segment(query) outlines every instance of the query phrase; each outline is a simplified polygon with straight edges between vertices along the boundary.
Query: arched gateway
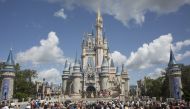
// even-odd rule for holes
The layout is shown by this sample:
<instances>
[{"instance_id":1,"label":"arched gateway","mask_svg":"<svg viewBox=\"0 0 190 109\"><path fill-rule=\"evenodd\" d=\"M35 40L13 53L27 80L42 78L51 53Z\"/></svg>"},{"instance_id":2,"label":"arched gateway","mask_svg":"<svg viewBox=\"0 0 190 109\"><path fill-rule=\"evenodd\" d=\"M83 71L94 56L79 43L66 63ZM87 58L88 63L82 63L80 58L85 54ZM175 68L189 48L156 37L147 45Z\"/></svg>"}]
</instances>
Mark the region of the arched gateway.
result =
<instances>
[{"instance_id":1,"label":"arched gateway","mask_svg":"<svg viewBox=\"0 0 190 109\"><path fill-rule=\"evenodd\" d=\"M96 96L96 90L94 86L88 86L86 89L86 97L89 98L95 98Z\"/></svg>"}]
</instances>

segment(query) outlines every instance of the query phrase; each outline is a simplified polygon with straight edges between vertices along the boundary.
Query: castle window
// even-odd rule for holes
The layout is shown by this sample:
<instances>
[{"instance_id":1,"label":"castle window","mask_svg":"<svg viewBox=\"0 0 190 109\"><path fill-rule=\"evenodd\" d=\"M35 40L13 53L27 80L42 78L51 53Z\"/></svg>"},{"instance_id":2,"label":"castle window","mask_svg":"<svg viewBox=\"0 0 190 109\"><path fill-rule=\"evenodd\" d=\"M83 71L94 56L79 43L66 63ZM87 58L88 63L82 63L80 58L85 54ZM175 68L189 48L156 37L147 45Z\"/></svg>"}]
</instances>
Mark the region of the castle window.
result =
<instances>
[{"instance_id":1,"label":"castle window","mask_svg":"<svg viewBox=\"0 0 190 109\"><path fill-rule=\"evenodd\" d=\"M94 74L88 74L88 80L94 80Z\"/></svg>"}]
</instances>

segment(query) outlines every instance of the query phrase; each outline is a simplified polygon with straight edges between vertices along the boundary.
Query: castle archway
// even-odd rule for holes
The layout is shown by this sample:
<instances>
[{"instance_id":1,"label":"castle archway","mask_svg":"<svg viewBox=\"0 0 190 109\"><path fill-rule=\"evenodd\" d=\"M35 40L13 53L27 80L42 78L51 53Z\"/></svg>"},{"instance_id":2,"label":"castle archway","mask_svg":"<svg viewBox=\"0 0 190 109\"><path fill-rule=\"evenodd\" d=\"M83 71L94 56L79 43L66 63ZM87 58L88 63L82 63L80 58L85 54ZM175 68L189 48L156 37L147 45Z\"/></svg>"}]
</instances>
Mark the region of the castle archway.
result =
<instances>
[{"instance_id":1,"label":"castle archway","mask_svg":"<svg viewBox=\"0 0 190 109\"><path fill-rule=\"evenodd\" d=\"M96 90L94 86L88 86L86 90L86 97L89 98L95 98L96 96Z\"/></svg>"}]
</instances>

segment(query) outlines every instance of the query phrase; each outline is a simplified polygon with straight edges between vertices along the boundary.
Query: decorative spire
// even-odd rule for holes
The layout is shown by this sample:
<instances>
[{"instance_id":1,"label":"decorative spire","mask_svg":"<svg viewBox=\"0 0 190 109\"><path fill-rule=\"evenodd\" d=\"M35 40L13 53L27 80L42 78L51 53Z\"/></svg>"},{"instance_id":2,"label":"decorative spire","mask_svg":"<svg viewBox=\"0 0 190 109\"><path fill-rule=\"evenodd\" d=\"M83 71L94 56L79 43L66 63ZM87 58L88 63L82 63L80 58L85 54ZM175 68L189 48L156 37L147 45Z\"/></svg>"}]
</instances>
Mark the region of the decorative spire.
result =
<instances>
[{"instance_id":1,"label":"decorative spire","mask_svg":"<svg viewBox=\"0 0 190 109\"><path fill-rule=\"evenodd\" d=\"M116 67L116 76L119 76L120 75L119 71L119 67Z\"/></svg>"},{"instance_id":2,"label":"decorative spire","mask_svg":"<svg viewBox=\"0 0 190 109\"><path fill-rule=\"evenodd\" d=\"M101 13L100 6L100 0L99 0L97 13L97 17L101 17Z\"/></svg>"},{"instance_id":3,"label":"decorative spire","mask_svg":"<svg viewBox=\"0 0 190 109\"><path fill-rule=\"evenodd\" d=\"M92 25L92 30L91 35L94 36L94 25Z\"/></svg>"},{"instance_id":4,"label":"decorative spire","mask_svg":"<svg viewBox=\"0 0 190 109\"><path fill-rule=\"evenodd\" d=\"M122 64L122 67L121 72L123 73L125 71L124 66L124 64Z\"/></svg>"},{"instance_id":5,"label":"decorative spire","mask_svg":"<svg viewBox=\"0 0 190 109\"><path fill-rule=\"evenodd\" d=\"M111 59L111 63L110 67L115 67L114 64L113 59Z\"/></svg>"},{"instance_id":6,"label":"decorative spire","mask_svg":"<svg viewBox=\"0 0 190 109\"><path fill-rule=\"evenodd\" d=\"M15 64L13 57L12 48L11 48L6 62L6 65L10 65L14 66Z\"/></svg>"},{"instance_id":7,"label":"decorative spire","mask_svg":"<svg viewBox=\"0 0 190 109\"><path fill-rule=\"evenodd\" d=\"M67 60L66 59L65 64L64 71L69 71L69 64Z\"/></svg>"},{"instance_id":8,"label":"decorative spire","mask_svg":"<svg viewBox=\"0 0 190 109\"><path fill-rule=\"evenodd\" d=\"M170 59L168 65L169 66L176 64L176 62L173 51L172 50L171 45L170 48Z\"/></svg>"},{"instance_id":9,"label":"decorative spire","mask_svg":"<svg viewBox=\"0 0 190 109\"><path fill-rule=\"evenodd\" d=\"M14 67L15 63L13 57L12 49L11 48L6 62L5 65L4 69L3 69L0 71L7 72L15 72L15 68Z\"/></svg>"},{"instance_id":10,"label":"decorative spire","mask_svg":"<svg viewBox=\"0 0 190 109\"><path fill-rule=\"evenodd\" d=\"M74 66L80 66L77 56L77 51L76 51L75 64Z\"/></svg>"}]
</instances>

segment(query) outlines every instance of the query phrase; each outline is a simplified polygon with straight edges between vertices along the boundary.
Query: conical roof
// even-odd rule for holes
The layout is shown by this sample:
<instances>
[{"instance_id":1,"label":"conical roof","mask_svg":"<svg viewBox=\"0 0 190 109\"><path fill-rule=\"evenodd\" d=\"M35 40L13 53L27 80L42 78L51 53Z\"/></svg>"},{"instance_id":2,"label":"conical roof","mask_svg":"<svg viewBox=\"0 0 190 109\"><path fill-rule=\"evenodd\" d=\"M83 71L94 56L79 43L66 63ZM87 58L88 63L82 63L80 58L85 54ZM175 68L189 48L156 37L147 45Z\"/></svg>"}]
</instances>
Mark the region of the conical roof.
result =
<instances>
[{"instance_id":1,"label":"conical roof","mask_svg":"<svg viewBox=\"0 0 190 109\"><path fill-rule=\"evenodd\" d=\"M69 66L70 68L68 61L66 60L65 62L64 71L69 71Z\"/></svg>"},{"instance_id":2,"label":"conical roof","mask_svg":"<svg viewBox=\"0 0 190 109\"><path fill-rule=\"evenodd\" d=\"M116 67L116 76L119 76L120 75L119 71L119 67Z\"/></svg>"},{"instance_id":3,"label":"conical roof","mask_svg":"<svg viewBox=\"0 0 190 109\"><path fill-rule=\"evenodd\" d=\"M11 49L8 56L6 63L6 65L13 65L11 66L15 65L15 63L13 57L12 49Z\"/></svg>"},{"instance_id":4,"label":"conical roof","mask_svg":"<svg viewBox=\"0 0 190 109\"><path fill-rule=\"evenodd\" d=\"M114 59L111 59L111 63L110 67L115 67L113 60Z\"/></svg>"},{"instance_id":5,"label":"conical roof","mask_svg":"<svg viewBox=\"0 0 190 109\"><path fill-rule=\"evenodd\" d=\"M174 54L171 48L170 49L170 57L168 65L169 66L176 64L176 60L175 59Z\"/></svg>"},{"instance_id":6,"label":"conical roof","mask_svg":"<svg viewBox=\"0 0 190 109\"><path fill-rule=\"evenodd\" d=\"M15 64L13 57L12 49L11 49L8 56L6 63L5 61L5 65L4 69L3 69L0 71L7 72L14 72L15 70L14 66Z\"/></svg>"}]
</instances>

